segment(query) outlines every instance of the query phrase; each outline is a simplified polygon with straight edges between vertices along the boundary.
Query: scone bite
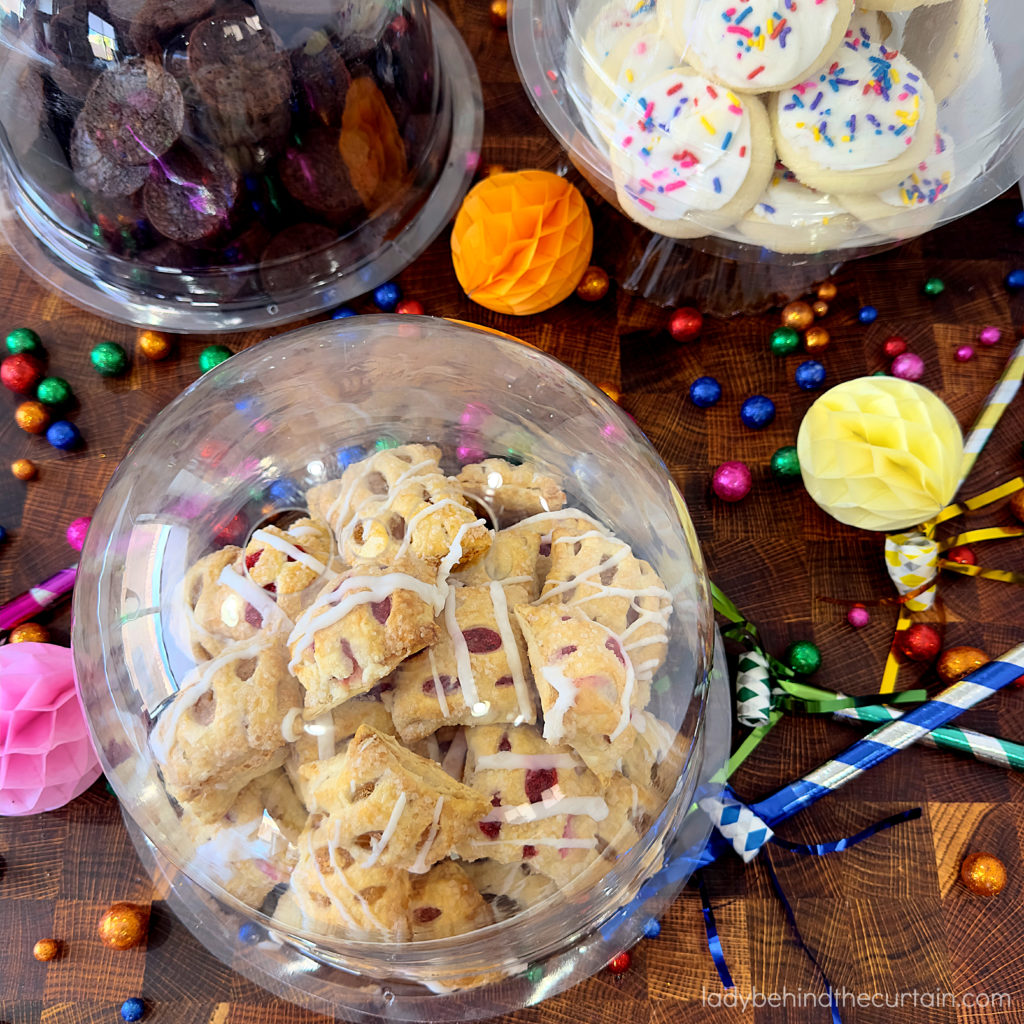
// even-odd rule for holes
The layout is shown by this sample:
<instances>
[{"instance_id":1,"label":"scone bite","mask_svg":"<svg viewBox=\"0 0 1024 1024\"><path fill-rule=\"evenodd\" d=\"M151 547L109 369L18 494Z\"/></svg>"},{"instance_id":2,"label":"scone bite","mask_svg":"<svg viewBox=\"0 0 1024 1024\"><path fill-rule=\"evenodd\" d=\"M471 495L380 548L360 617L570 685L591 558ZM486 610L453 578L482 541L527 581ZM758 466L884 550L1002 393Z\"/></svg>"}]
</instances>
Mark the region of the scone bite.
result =
<instances>
[{"instance_id":1,"label":"scone bite","mask_svg":"<svg viewBox=\"0 0 1024 1024\"><path fill-rule=\"evenodd\" d=\"M869 26L877 23L873 16L855 17L842 45L816 73L794 87L773 95L770 104L773 131L780 158L802 183L819 190L839 194L869 194L898 185L928 153L933 143L937 111L932 93L922 75L906 58L873 35Z\"/></svg>"},{"instance_id":2,"label":"scone bite","mask_svg":"<svg viewBox=\"0 0 1024 1024\"><path fill-rule=\"evenodd\" d=\"M625 109L616 126L610 152L617 197L627 215L642 225L668 237L697 237L712 230L729 226L754 205L770 179L775 156L768 119L760 100L751 96L740 96L689 69L679 68L648 82L638 91L636 101Z\"/></svg>"},{"instance_id":3,"label":"scone bite","mask_svg":"<svg viewBox=\"0 0 1024 1024\"><path fill-rule=\"evenodd\" d=\"M854 0L741 0L660 0L658 7L660 24L685 61L707 77L738 92L761 93L782 89L800 82L824 60L840 43L852 17Z\"/></svg>"},{"instance_id":4,"label":"scone bite","mask_svg":"<svg viewBox=\"0 0 1024 1024\"><path fill-rule=\"evenodd\" d=\"M418 560L408 559L391 566L363 564L352 568L328 584L296 623L288 638L291 659L287 666L304 686L307 717L317 717L340 703L369 690L403 660L434 641L438 633L434 620L441 596L433 569Z\"/></svg>"},{"instance_id":5,"label":"scone bite","mask_svg":"<svg viewBox=\"0 0 1024 1024\"><path fill-rule=\"evenodd\" d=\"M439 765L406 749L394 739L362 725L353 738L345 754L301 770L307 778L313 814L325 813L331 821L337 841L346 847L356 862L364 869L379 865L421 874L452 851L488 809L487 801L472 789L452 779Z\"/></svg>"}]
</instances>

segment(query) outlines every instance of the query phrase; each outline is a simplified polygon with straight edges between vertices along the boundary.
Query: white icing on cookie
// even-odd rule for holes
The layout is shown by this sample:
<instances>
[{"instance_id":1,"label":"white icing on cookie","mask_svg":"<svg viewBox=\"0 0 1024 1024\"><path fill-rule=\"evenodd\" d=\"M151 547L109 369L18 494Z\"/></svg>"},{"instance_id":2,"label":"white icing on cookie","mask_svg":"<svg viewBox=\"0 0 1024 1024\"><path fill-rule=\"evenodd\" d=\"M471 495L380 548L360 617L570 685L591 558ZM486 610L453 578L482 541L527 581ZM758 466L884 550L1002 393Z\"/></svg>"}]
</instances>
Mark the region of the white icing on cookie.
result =
<instances>
[{"instance_id":1,"label":"white icing on cookie","mask_svg":"<svg viewBox=\"0 0 1024 1024\"><path fill-rule=\"evenodd\" d=\"M653 24L655 16L655 0L637 0L633 3L625 3L620 0L613 0L604 5L590 24L582 27L580 34L585 39L582 45L585 63L599 65L612 51L625 33L638 26Z\"/></svg>"},{"instance_id":2,"label":"white icing on cookie","mask_svg":"<svg viewBox=\"0 0 1024 1024\"><path fill-rule=\"evenodd\" d=\"M794 81L819 64L831 39L839 12L838 0L688 0L681 25L691 51L704 72L713 78L740 89L772 90Z\"/></svg>"},{"instance_id":3,"label":"white icing on cookie","mask_svg":"<svg viewBox=\"0 0 1024 1024\"><path fill-rule=\"evenodd\" d=\"M810 188L800 183L790 169L778 164L771 181L761 198L750 213L750 218L781 227L808 228L827 224L834 218L845 214L844 208L830 195Z\"/></svg>"},{"instance_id":4,"label":"white icing on cookie","mask_svg":"<svg viewBox=\"0 0 1024 1024\"><path fill-rule=\"evenodd\" d=\"M914 209L931 206L943 198L952 186L955 164L952 138L941 131L936 131L934 145L928 158L920 163L914 172L896 186L879 192L877 198L887 205L899 209Z\"/></svg>"},{"instance_id":5,"label":"white icing on cookie","mask_svg":"<svg viewBox=\"0 0 1024 1024\"><path fill-rule=\"evenodd\" d=\"M737 195L751 168L751 122L746 103L727 89L686 70L677 69L646 84L617 122L613 145L624 172L626 196L653 217L670 221L682 217L690 210L717 211Z\"/></svg>"},{"instance_id":6,"label":"white icing on cookie","mask_svg":"<svg viewBox=\"0 0 1024 1024\"><path fill-rule=\"evenodd\" d=\"M818 166L844 172L877 168L900 158L915 141L922 114L921 75L900 53L873 38L866 20L855 19L840 47L815 75L778 95L778 130L790 144Z\"/></svg>"}]
</instances>

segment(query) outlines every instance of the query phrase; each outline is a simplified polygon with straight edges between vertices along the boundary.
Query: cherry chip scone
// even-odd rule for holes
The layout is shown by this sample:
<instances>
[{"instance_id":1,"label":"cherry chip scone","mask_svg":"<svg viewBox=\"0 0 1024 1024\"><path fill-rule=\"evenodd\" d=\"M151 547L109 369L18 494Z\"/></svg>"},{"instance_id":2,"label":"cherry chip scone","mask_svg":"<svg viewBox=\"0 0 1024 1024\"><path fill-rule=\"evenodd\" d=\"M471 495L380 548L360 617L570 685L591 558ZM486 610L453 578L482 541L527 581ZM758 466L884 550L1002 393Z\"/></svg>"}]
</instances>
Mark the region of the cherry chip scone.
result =
<instances>
[{"instance_id":1,"label":"cherry chip scone","mask_svg":"<svg viewBox=\"0 0 1024 1024\"><path fill-rule=\"evenodd\" d=\"M244 547L229 546L203 556L186 574L180 598L197 663L151 728L150 745L196 864L230 894L257 908L266 899L279 926L362 940L413 942L469 933L596 883L641 839L671 793L684 764L688 743L650 707L655 677L667 658L673 603L656 570L596 519L568 503L559 481L533 467L489 458L446 476L437 446L410 444L371 455L308 492L309 516L288 526L257 528ZM461 978L459 988L495 979Z\"/></svg>"}]
</instances>

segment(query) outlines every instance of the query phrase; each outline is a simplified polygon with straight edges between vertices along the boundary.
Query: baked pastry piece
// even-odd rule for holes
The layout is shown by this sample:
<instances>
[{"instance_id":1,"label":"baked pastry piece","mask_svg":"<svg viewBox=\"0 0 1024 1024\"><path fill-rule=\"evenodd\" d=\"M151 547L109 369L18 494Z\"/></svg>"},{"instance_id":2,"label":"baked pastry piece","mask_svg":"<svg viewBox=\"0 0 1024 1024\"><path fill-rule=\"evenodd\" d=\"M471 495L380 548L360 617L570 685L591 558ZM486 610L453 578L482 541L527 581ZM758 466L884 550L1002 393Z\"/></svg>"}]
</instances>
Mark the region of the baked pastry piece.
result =
<instances>
[{"instance_id":1,"label":"baked pastry piece","mask_svg":"<svg viewBox=\"0 0 1024 1024\"><path fill-rule=\"evenodd\" d=\"M542 580L539 567L542 532L538 530L521 529L505 529L495 533L490 547L485 554L452 574L452 581L469 586L488 586L493 580L508 586L518 586L526 589L528 601L536 600ZM544 569L546 576L547 564Z\"/></svg>"},{"instance_id":2,"label":"baked pastry piece","mask_svg":"<svg viewBox=\"0 0 1024 1024\"><path fill-rule=\"evenodd\" d=\"M554 479L538 472L526 463L517 466L501 458L490 458L478 463L464 465L457 477L462 493L483 508L497 530L536 514L561 509L565 503L565 495Z\"/></svg>"},{"instance_id":3,"label":"baked pastry piece","mask_svg":"<svg viewBox=\"0 0 1024 1024\"><path fill-rule=\"evenodd\" d=\"M293 623L278 607L273 595L254 583L245 572L245 558L241 548L229 545L200 559L186 573L183 584L184 610L195 656L199 659L214 658L235 643L251 641L261 630L287 633Z\"/></svg>"},{"instance_id":4,"label":"baked pastry piece","mask_svg":"<svg viewBox=\"0 0 1024 1024\"><path fill-rule=\"evenodd\" d=\"M185 678L182 688L160 716L150 736L150 745L162 769L168 791L181 803L188 803L201 820L214 821L227 811L244 785L282 764L287 753L282 724L290 709L301 705L301 690L287 670L284 652L262 639L236 646L213 660L199 665Z\"/></svg>"},{"instance_id":5,"label":"baked pastry piece","mask_svg":"<svg viewBox=\"0 0 1024 1024\"><path fill-rule=\"evenodd\" d=\"M291 657L289 668L304 686L307 717L317 717L333 707L371 688L406 658L433 642L439 633L433 620L441 592L436 585L434 569L417 559L407 558L393 565L363 564L353 567L327 584L297 621L288 638Z\"/></svg>"},{"instance_id":6,"label":"baked pastry piece","mask_svg":"<svg viewBox=\"0 0 1024 1024\"><path fill-rule=\"evenodd\" d=\"M327 760L346 751L348 744L361 724L365 724L386 735L394 735L395 731L390 712L382 697L380 684L372 690L351 699L310 720L304 720L301 708L293 709L285 719L282 727L285 737L291 744L285 767L296 791L308 807L307 781L300 769L305 765Z\"/></svg>"},{"instance_id":7,"label":"baked pastry piece","mask_svg":"<svg viewBox=\"0 0 1024 1024\"><path fill-rule=\"evenodd\" d=\"M407 871L381 865L363 866L357 863L341 837L340 821L314 816L297 841L298 857L290 882L291 899L282 898L277 912L283 923L300 923L304 928L329 934L364 934L396 941L407 941L411 936L409 908L412 894L411 877ZM297 909L299 922L293 920Z\"/></svg>"},{"instance_id":8,"label":"baked pastry piece","mask_svg":"<svg viewBox=\"0 0 1024 1024\"><path fill-rule=\"evenodd\" d=\"M514 610L527 643L529 659L544 715L543 737L549 742L568 744L598 776L606 777L617 770L619 763L636 738L630 716L647 705L651 685L638 677L617 636L606 627L594 621L577 608L550 603L535 606L519 606Z\"/></svg>"},{"instance_id":9,"label":"baked pastry piece","mask_svg":"<svg viewBox=\"0 0 1024 1024\"><path fill-rule=\"evenodd\" d=\"M678 731L659 719L648 710L635 712L630 720L636 734L636 740L624 756L619 766L620 773L632 783L654 795L657 800L663 802L671 793L683 770L690 745L688 740Z\"/></svg>"},{"instance_id":10,"label":"baked pastry piece","mask_svg":"<svg viewBox=\"0 0 1024 1024\"><path fill-rule=\"evenodd\" d=\"M451 587L439 625L439 638L433 645L401 663L395 674L392 713L397 731L406 744L423 738L444 726L536 721L535 694L530 679L526 650L518 624L512 619L510 608L528 600L528 588L517 584L506 586L494 580L487 586Z\"/></svg>"},{"instance_id":11,"label":"baked pastry piece","mask_svg":"<svg viewBox=\"0 0 1024 1024\"><path fill-rule=\"evenodd\" d=\"M490 725L473 728L467 732L468 748L466 782L486 798L490 805L468 837L458 847L458 854L465 860L487 858L504 864L525 861L564 887L598 856L597 825L610 814L601 783L567 746L555 746L545 741L534 727Z\"/></svg>"},{"instance_id":12,"label":"baked pastry piece","mask_svg":"<svg viewBox=\"0 0 1024 1024\"><path fill-rule=\"evenodd\" d=\"M491 909L496 920L501 921L518 914L558 892L558 887L545 875L537 871L532 865L532 859L509 863L503 863L489 859L463 863L463 868Z\"/></svg>"},{"instance_id":13,"label":"baked pastry piece","mask_svg":"<svg viewBox=\"0 0 1024 1024\"><path fill-rule=\"evenodd\" d=\"M324 524L308 518L297 520L285 531L272 525L254 531L245 549L244 565L249 578L257 585L272 595L278 606L293 621L312 600L327 572L332 553L332 536Z\"/></svg>"},{"instance_id":14,"label":"baked pastry piece","mask_svg":"<svg viewBox=\"0 0 1024 1024\"><path fill-rule=\"evenodd\" d=\"M334 532L341 555L346 561L369 560L389 563L409 553L436 565L452 553L451 565L471 560L484 552L491 541L486 525L466 504L458 484L444 476L439 466L440 450L436 446L408 445L379 452L346 468L341 478L312 488L307 495L311 515L327 523Z\"/></svg>"},{"instance_id":15,"label":"baked pastry piece","mask_svg":"<svg viewBox=\"0 0 1024 1024\"><path fill-rule=\"evenodd\" d=\"M297 858L296 842L309 816L295 793L286 774L279 768L247 784L223 816L213 823L201 821L186 805L182 819L182 824L192 844L191 861L233 896L252 907L259 907L267 895L276 885L287 882Z\"/></svg>"},{"instance_id":16,"label":"baked pastry piece","mask_svg":"<svg viewBox=\"0 0 1024 1024\"><path fill-rule=\"evenodd\" d=\"M449 855L487 810L487 801L474 790L452 779L439 765L404 748L397 741L364 725L356 732L345 754L302 769L308 780L312 812L328 814L338 843L346 848L361 867L368 868L378 865L423 873L433 864Z\"/></svg>"},{"instance_id":17,"label":"baked pastry piece","mask_svg":"<svg viewBox=\"0 0 1024 1024\"><path fill-rule=\"evenodd\" d=\"M541 600L576 607L615 634L629 658L638 679L648 682L664 661L667 651L669 618L671 614L671 596L649 563L635 557L627 544L593 527L580 528L578 524L565 524L552 529L551 568L541 593Z\"/></svg>"},{"instance_id":18,"label":"baked pastry piece","mask_svg":"<svg viewBox=\"0 0 1024 1024\"><path fill-rule=\"evenodd\" d=\"M425 874L413 877L409 910L413 941L444 938L465 933L495 923L491 909L465 871L453 861L445 860L435 865Z\"/></svg>"}]
</instances>

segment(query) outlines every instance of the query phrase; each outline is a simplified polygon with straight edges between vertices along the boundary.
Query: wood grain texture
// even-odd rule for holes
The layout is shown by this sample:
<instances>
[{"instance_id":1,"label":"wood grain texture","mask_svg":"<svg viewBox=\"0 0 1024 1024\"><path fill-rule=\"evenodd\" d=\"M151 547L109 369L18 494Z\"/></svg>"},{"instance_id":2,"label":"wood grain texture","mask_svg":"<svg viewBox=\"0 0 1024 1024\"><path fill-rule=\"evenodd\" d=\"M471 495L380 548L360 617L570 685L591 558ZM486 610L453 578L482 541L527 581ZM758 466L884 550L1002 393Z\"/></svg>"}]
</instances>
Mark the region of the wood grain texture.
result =
<instances>
[{"instance_id":1,"label":"wood grain texture","mask_svg":"<svg viewBox=\"0 0 1024 1024\"><path fill-rule=\"evenodd\" d=\"M766 347L775 314L709 320L698 343L678 346L665 332L667 313L617 288L595 306L571 298L548 314L518 320L472 306L457 287L445 234L399 278L406 294L422 301L429 313L476 321L518 335L569 363L596 383L612 384L661 454L686 497L712 576L760 626L767 647L778 655L795 639L814 639L825 655L817 683L856 694L876 691L896 614L892 606L873 609L870 627L856 632L844 623L845 603L889 595L879 538L840 526L816 509L799 486L776 483L767 470L772 451L791 442L813 395L796 389L792 375L802 356L777 359ZM1012 1024L1024 1021L1024 777L935 750L908 750L780 828L786 839L820 841L846 835L905 807L922 806L924 816L842 854L818 860L774 850L772 858L805 938L837 988L893 1000L879 1007L843 1004L846 1024ZM142 994L151 1020L187 1024L323 1024L327 1019L267 995L205 952L170 911L135 859L115 802L101 783L65 809L25 820L0 819L0 1024L91 1024L115 1020L121 999ZM158 364L135 355L129 375L103 379L89 368L89 349L103 339L134 349L135 330L85 314L42 289L8 251L0 251L0 334L24 324L42 334L52 373L70 380L79 402L71 414L88 442L80 453L62 454L15 428L15 395L0 394L0 466L25 456L39 463L39 479L24 485L5 475L0 488L0 520L11 533L0 553L0 602L75 560L62 535L71 518L89 513L127 448L160 409L198 376L198 353L214 339L240 350L263 336L178 337L172 357ZM882 342L900 332L926 361L925 384L940 393L966 427L1001 370L1024 315L1024 297L1004 290L1003 275L1024 260L1024 235L1012 224L1020 201L1009 195L967 218L896 250L842 267L826 324L833 340L823 359L832 382L885 368ZM723 997L705 942L697 892L689 887L665 916L661 938L642 942L626 975L601 974L563 995L503 1019L521 1024L722 1024L785 1024L829 1019L822 1005L739 1005ZM792 937L761 862L745 867L732 858L705 872L738 996L822 993L822 979ZM568 171L568 161L532 110L516 75L505 34L491 27L483 0L450 0L449 8L483 71L487 121L482 163ZM972 644L996 654L1024 638L1024 596L995 581L944 578L939 605L926 618L938 623L947 644ZM789 718L772 733L734 780L741 797L757 799L847 746L860 731L831 721ZM1011 406L964 492L975 493L1023 471L1024 399ZM153 905L148 947L115 955L95 937L98 917L119 898ZM974 898L958 880L959 863L975 849L990 849L1006 862L1010 881L996 900ZM1024 742L1024 691L1011 689L963 718L965 724ZM711 470L726 458L748 461L755 477L753 493L740 505L721 504L710 493ZM570 169L591 201L596 225L595 262L611 266L617 247L616 220ZM744 429L737 414L743 397L770 394L779 412L762 433ZM718 407L699 411L685 397L690 382L702 373L719 377L725 393ZM988 323L1004 329L1004 341L964 365L952 353ZM1024 541L1007 541L982 548L984 565L1019 568ZM32 960L31 945L48 934L65 942L65 956L48 966ZM900 685L940 686L932 668L912 666L901 672ZM67 642L67 605L44 617L57 642ZM971 526L1012 521L1004 504L971 517ZM936 274L948 287L935 301L921 296L920 284ZM879 309L878 322L865 328L855 316L865 302ZM975 997L1007 992L1009 1005L987 1006Z\"/></svg>"}]
</instances>

